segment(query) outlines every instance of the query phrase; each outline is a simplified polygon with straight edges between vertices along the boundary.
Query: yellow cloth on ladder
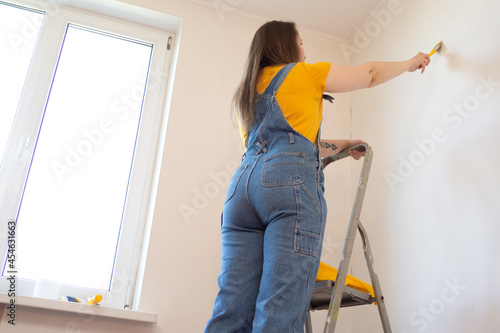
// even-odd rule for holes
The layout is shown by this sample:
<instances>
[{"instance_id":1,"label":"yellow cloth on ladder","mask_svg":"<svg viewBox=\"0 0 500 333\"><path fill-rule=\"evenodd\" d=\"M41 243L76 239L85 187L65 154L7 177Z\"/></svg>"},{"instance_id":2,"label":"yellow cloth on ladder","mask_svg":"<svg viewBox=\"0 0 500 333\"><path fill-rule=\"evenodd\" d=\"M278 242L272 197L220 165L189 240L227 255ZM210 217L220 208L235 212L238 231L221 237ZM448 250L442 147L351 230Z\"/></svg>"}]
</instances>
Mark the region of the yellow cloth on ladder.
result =
<instances>
[{"instance_id":1,"label":"yellow cloth on ladder","mask_svg":"<svg viewBox=\"0 0 500 333\"><path fill-rule=\"evenodd\" d=\"M347 276L345 285L352 288L371 295L373 297L375 297L374 291L372 286L348 274ZM337 276L338 271L339 270L335 268L321 262L320 263L318 273L315 281L319 281L330 280L335 281Z\"/></svg>"}]
</instances>

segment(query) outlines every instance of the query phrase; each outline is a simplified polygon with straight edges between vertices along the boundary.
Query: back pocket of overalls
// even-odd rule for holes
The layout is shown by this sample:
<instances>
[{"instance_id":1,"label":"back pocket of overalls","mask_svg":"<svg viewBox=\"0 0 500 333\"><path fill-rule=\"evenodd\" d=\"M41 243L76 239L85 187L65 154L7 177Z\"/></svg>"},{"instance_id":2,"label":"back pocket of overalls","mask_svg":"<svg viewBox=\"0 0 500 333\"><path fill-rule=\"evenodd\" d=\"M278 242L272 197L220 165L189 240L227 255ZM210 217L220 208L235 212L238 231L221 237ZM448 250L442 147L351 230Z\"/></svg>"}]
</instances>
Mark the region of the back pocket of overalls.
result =
<instances>
[{"instance_id":1,"label":"back pocket of overalls","mask_svg":"<svg viewBox=\"0 0 500 333\"><path fill-rule=\"evenodd\" d=\"M227 203L234 195L236 191L237 186L244 172L248 166L249 165L240 165L240 167L236 170L231 178L227 191L226 198L224 202L225 203Z\"/></svg>"},{"instance_id":2,"label":"back pocket of overalls","mask_svg":"<svg viewBox=\"0 0 500 333\"><path fill-rule=\"evenodd\" d=\"M288 153L283 153L266 158L264 164L262 172L262 185L266 187L284 186L291 185L298 185L304 183L305 171L305 154L296 152L286 152Z\"/></svg>"}]
</instances>

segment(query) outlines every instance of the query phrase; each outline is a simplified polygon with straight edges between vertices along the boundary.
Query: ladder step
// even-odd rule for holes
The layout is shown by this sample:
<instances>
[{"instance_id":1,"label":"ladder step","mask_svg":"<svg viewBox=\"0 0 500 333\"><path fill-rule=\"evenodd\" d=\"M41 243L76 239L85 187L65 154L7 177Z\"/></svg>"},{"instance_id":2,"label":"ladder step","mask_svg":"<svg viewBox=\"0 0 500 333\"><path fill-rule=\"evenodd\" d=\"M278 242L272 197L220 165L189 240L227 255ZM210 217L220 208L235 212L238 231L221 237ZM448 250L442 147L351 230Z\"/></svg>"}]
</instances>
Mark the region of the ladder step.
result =
<instances>
[{"instance_id":1,"label":"ladder step","mask_svg":"<svg viewBox=\"0 0 500 333\"><path fill-rule=\"evenodd\" d=\"M316 281L314 287L310 304L310 309L314 311L315 310L325 310L329 308L331 297L333 290L335 282L331 280L324 280L322 281ZM342 297L341 307L347 307L363 305L368 305L374 303L375 298L370 295L371 294L365 293L347 286L345 286Z\"/></svg>"}]
</instances>

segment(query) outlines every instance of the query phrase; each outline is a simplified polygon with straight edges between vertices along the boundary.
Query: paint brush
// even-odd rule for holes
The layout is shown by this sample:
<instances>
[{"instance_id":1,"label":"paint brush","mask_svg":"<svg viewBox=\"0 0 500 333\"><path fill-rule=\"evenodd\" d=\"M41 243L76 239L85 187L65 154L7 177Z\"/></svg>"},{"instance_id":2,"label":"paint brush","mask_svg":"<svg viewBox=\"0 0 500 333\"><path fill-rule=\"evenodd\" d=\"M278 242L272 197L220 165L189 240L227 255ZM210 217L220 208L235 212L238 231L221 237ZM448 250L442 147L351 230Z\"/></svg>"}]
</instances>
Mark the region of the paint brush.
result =
<instances>
[{"instance_id":1,"label":"paint brush","mask_svg":"<svg viewBox=\"0 0 500 333\"><path fill-rule=\"evenodd\" d=\"M429 54L429 56L431 56L442 47L442 43L443 43L441 40L440 42L435 45L435 46Z\"/></svg>"}]
</instances>

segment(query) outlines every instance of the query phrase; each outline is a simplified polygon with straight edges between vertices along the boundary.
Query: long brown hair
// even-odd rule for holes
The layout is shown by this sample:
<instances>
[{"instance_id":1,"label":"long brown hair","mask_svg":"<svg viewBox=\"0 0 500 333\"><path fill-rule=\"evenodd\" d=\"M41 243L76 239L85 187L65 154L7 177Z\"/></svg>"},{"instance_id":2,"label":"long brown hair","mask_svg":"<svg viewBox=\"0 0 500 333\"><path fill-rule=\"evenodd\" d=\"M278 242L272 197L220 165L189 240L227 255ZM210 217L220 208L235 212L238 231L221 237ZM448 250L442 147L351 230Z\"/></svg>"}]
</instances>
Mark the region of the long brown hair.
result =
<instances>
[{"instance_id":1,"label":"long brown hair","mask_svg":"<svg viewBox=\"0 0 500 333\"><path fill-rule=\"evenodd\" d=\"M233 110L245 131L249 130L253 124L257 82L262 69L267 66L285 65L289 63L301 61L301 55L297 39L299 35L294 22L271 21L266 23L257 30L251 44L243 78L233 97Z\"/></svg>"}]
</instances>

